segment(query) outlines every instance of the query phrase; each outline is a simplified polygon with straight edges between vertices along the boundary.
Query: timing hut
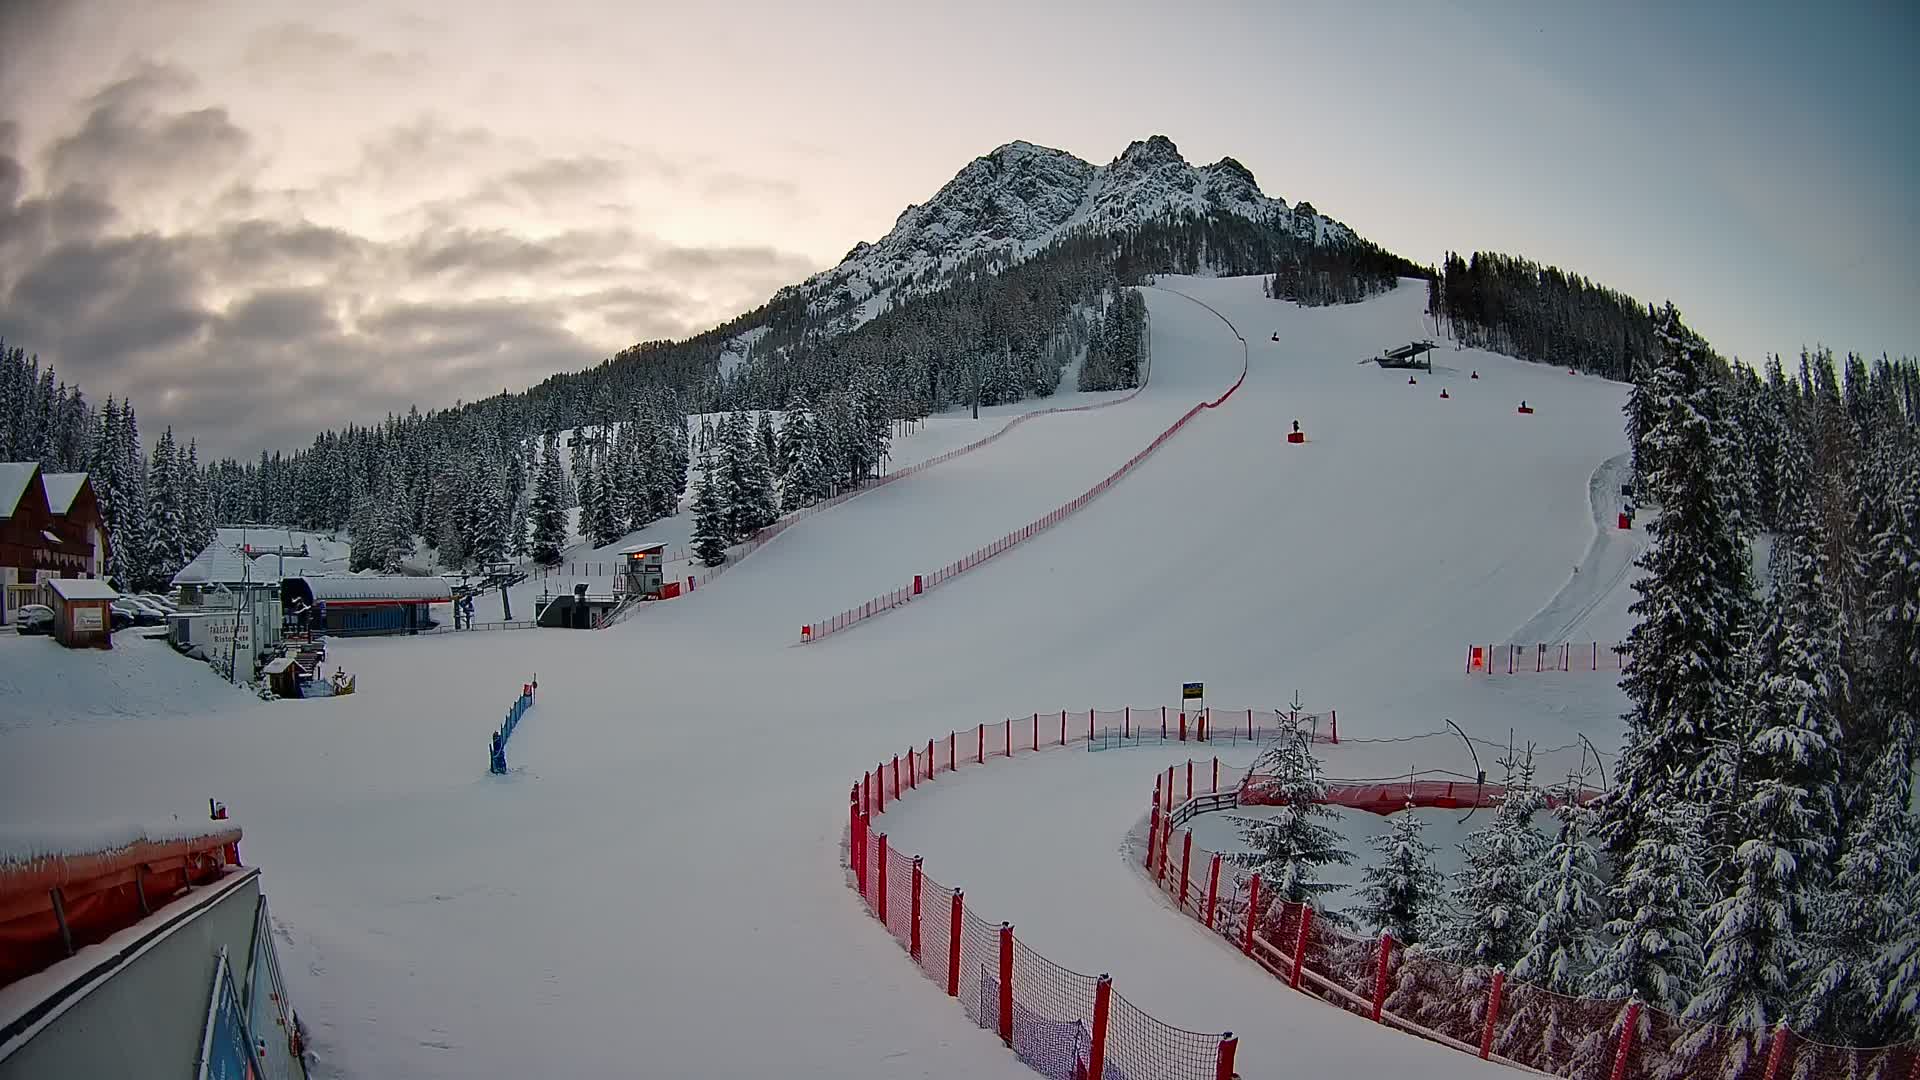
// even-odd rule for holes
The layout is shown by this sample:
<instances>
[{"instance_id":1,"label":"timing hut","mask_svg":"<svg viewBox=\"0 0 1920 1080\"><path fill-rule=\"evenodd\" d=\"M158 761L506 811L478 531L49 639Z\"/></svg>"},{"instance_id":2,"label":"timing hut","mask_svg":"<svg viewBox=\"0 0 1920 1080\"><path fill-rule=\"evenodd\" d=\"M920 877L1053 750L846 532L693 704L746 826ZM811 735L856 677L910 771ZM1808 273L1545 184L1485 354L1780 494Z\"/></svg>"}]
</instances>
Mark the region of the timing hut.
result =
<instances>
[{"instance_id":1,"label":"timing hut","mask_svg":"<svg viewBox=\"0 0 1920 1080\"><path fill-rule=\"evenodd\" d=\"M281 581L282 608L288 612L324 611L324 630L331 635L413 634L437 625L429 615L430 605L452 603L453 586L443 577L343 575L293 576Z\"/></svg>"},{"instance_id":2,"label":"timing hut","mask_svg":"<svg viewBox=\"0 0 1920 1080\"><path fill-rule=\"evenodd\" d=\"M106 581L90 578L55 578L46 582L55 616L54 636L59 643L70 648L91 647L112 648L111 603L120 596Z\"/></svg>"},{"instance_id":3,"label":"timing hut","mask_svg":"<svg viewBox=\"0 0 1920 1080\"><path fill-rule=\"evenodd\" d=\"M659 598L664 584L665 543L646 543L624 549L619 553L622 558L622 591L626 596L638 598Z\"/></svg>"}]
</instances>

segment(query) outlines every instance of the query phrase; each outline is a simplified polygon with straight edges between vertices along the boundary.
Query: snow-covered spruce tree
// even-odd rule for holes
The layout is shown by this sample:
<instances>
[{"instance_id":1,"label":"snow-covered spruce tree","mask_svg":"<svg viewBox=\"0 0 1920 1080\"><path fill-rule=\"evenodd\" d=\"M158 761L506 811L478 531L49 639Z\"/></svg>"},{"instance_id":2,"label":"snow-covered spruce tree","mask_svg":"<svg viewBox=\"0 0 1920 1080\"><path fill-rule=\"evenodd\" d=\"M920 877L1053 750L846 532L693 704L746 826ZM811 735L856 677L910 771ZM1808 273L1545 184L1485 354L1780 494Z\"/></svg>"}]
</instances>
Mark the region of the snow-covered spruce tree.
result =
<instances>
[{"instance_id":1,"label":"snow-covered spruce tree","mask_svg":"<svg viewBox=\"0 0 1920 1080\"><path fill-rule=\"evenodd\" d=\"M1533 815L1547 804L1535 781L1531 751L1514 753L1503 759L1507 774L1504 791L1489 823L1468 836L1459 846L1464 856L1462 869L1455 874L1443 944L1461 963L1511 968L1524 952L1538 915L1528 898L1549 843L1533 824Z\"/></svg>"},{"instance_id":2,"label":"snow-covered spruce tree","mask_svg":"<svg viewBox=\"0 0 1920 1080\"><path fill-rule=\"evenodd\" d=\"M135 585L140 589L170 588L171 579L192 556L188 550L185 522L187 493L181 474L177 448L170 426L156 443L150 458L147 487L148 513L142 538L147 547L142 580Z\"/></svg>"},{"instance_id":3,"label":"snow-covered spruce tree","mask_svg":"<svg viewBox=\"0 0 1920 1080\"><path fill-rule=\"evenodd\" d=\"M596 498L593 506L591 527L596 546L603 547L613 544L625 534L618 506L620 493L613 485L618 473L610 453L596 459L592 468L596 489Z\"/></svg>"},{"instance_id":4,"label":"snow-covered spruce tree","mask_svg":"<svg viewBox=\"0 0 1920 1080\"><path fill-rule=\"evenodd\" d=\"M1808 940L1811 978L1801 981L1795 1029L1805 1035L1835 1044L1872 1045L1904 1041L1920 1034L1920 1008L1920 930L1912 898L1920 884L1915 865L1920 856L1911 818L1903 811L1909 782L1899 774L1906 768L1899 754L1890 750L1869 774L1877 777L1876 793L1846 834L1831 886L1813 899ZM1906 1002L1882 1014L1884 1004Z\"/></svg>"},{"instance_id":5,"label":"snow-covered spruce tree","mask_svg":"<svg viewBox=\"0 0 1920 1080\"><path fill-rule=\"evenodd\" d=\"M694 554L707 566L718 566L726 560L727 538L725 534L725 521L726 511L721 501L716 468L710 456L703 455L692 508L693 522L690 540Z\"/></svg>"},{"instance_id":6,"label":"snow-covered spruce tree","mask_svg":"<svg viewBox=\"0 0 1920 1080\"><path fill-rule=\"evenodd\" d=\"M1700 811L1697 806L1678 800L1654 802L1647 807L1634 846L1619 865L1608 893L1608 909L1618 913L1604 928L1614 941L1585 983L1588 996L1617 999L1633 996L1662 1011L1678 1013L1691 996L1703 963L1699 934L1700 899L1705 885L1701 869ZM1678 778L1668 778L1672 786L1679 787Z\"/></svg>"},{"instance_id":7,"label":"snow-covered spruce tree","mask_svg":"<svg viewBox=\"0 0 1920 1080\"><path fill-rule=\"evenodd\" d=\"M777 434L770 413L761 410L756 417L755 438L763 453L769 469L776 477L780 475L783 459L779 451Z\"/></svg>"},{"instance_id":8,"label":"snow-covered spruce tree","mask_svg":"<svg viewBox=\"0 0 1920 1080\"><path fill-rule=\"evenodd\" d=\"M1432 860L1436 849L1421 838L1423 823L1410 801L1402 812L1390 817L1388 830L1369 839L1379 859L1364 870L1359 904L1347 912L1353 921L1375 933L1390 932L1398 943L1412 945L1421 941L1441 892L1442 879Z\"/></svg>"},{"instance_id":9,"label":"snow-covered spruce tree","mask_svg":"<svg viewBox=\"0 0 1920 1080\"><path fill-rule=\"evenodd\" d=\"M1747 552L1738 509L1740 486L1730 480L1729 443L1709 354L1669 303L1656 325L1663 356L1650 374L1647 428L1641 441L1655 457L1638 486L1661 510L1647 528L1652 542L1636 565L1646 572L1633 586L1640 596L1630 610L1640 618L1628 640L1631 659L1621 682L1632 704L1615 789L1602 799L1602 835L1617 863L1625 860L1654 806L1680 801L1699 802L1717 776L1701 776L1702 767L1715 761L1714 746L1729 718L1737 715L1738 659L1751 598Z\"/></svg>"},{"instance_id":10,"label":"snow-covered spruce tree","mask_svg":"<svg viewBox=\"0 0 1920 1080\"><path fill-rule=\"evenodd\" d=\"M565 547L567 529L565 508L562 502L562 475L557 436L550 432L545 438L538 477L535 483L528 519L532 555L535 561L545 565L553 565L561 562L561 550Z\"/></svg>"},{"instance_id":11,"label":"snow-covered spruce tree","mask_svg":"<svg viewBox=\"0 0 1920 1080\"><path fill-rule=\"evenodd\" d=\"M782 494L783 504L790 510L815 504L830 495L832 486L831 472L822 448L818 429L808 413L802 412L791 416L788 435L783 445L794 446L794 461L786 476Z\"/></svg>"},{"instance_id":12,"label":"snow-covered spruce tree","mask_svg":"<svg viewBox=\"0 0 1920 1080\"><path fill-rule=\"evenodd\" d=\"M1860 559L1859 574L1866 587L1862 639L1863 738L1856 741L1855 753L1872 754L1875 761L1891 753L1895 759L1893 773L1903 796L1908 793L1920 746L1920 627L1920 450L1908 435L1907 445L1880 448L1870 474L1887 487L1882 523L1870 534ZM1849 803L1863 806L1866 798L1853 798Z\"/></svg>"},{"instance_id":13,"label":"snow-covered spruce tree","mask_svg":"<svg viewBox=\"0 0 1920 1080\"><path fill-rule=\"evenodd\" d=\"M1558 994L1576 996L1600 955L1599 929L1604 883L1591 837L1595 822L1595 811L1574 801L1575 791L1570 786L1567 799L1553 811L1559 822L1559 835L1543 861L1543 871L1528 889L1527 904L1538 913L1524 953L1512 968L1515 979L1536 983Z\"/></svg>"},{"instance_id":14,"label":"snow-covered spruce tree","mask_svg":"<svg viewBox=\"0 0 1920 1080\"><path fill-rule=\"evenodd\" d=\"M1311 748L1307 728L1290 714L1283 713L1280 737L1253 763L1252 772L1267 778L1254 784L1252 792L1275 803L1273 814L1260 818L1235 817L1254 857L1252 868L1262 876L1264 895L1277 902L1312 904L1318 909L1320 896L1336 887L1319 876L1323 866L1349 864L1354 858L1342 845L1341 836L1328 823L1338 812L1323 802L1327 790L1320 765Z\"/></svg>"},{"instance_id":15,"label":"snow-covered spruce tree","mask_svg":"<svg viewBox=\"0 0 1920 1080\"><path fill-rule=\"evenodd\" d=\"M375 565L382 573L397 574L403 571L405 561L414 556L414 539L408 510L409 502L397 454L389 460L381 496L375 508L379 562Z\"/></svg>"}]
</instances>

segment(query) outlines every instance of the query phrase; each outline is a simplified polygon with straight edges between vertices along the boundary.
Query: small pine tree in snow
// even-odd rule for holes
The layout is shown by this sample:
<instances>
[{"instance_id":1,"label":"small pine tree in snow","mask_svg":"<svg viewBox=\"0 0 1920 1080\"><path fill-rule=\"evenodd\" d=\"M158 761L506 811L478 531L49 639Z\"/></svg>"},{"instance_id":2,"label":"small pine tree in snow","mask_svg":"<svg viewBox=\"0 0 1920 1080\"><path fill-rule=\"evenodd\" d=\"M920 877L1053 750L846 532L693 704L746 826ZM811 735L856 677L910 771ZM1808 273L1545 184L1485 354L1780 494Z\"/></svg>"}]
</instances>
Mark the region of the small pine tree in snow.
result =
<instances>
[{"instance_id":1,"label":"small pine tree in snow","mask_svg":"<svg viewBox=\"0 0 1920 1080\"><path fill-rule=\"evenodd\" d=\"M528 516L532 553L534 560L546 566L561 562L561 550L565 547L567 526L562 489L562 472L556 434L546 435L539 472Z\"/></svg>"},{"instance_id":2,"label":"small pine tree in snow","mask_svg":"<svg viewBox=\"0 0 1920 1080\"><path fill-rule=\"evenodd\" d=\"M1545 797L1535 785L1531 752L1502 759L1508 770L1505 788L1490 822L1462 842L1463 868L1454 875L1455 886L1450 897L1451 919L1445 943L1461 962L1511 968L1524 952L1538 914L1528 898L1548 842L1533 824L1533 815L1545 805Z\"/></svg>"},{"instance_id":3,"label":"small pine tree in snow","mask_svg":"<svg viewBox=\"0 0 1920 1080\"><path fill-rule=\"evenodd\" d=\"M1703 961L1699 938L1699 901L1703 888L1699 810L1689 803L1659 802L1648 807L1639 836L1608 891L1608 910L1620 913L1604 927L1614 941L1586 983L1587 995L1614 1000L1635 996L1654 1008L1677 1014L1696 985Z\"/></svg>"},{"instance_id":4,"label":"small pine tree in snow","mask_svg":"<svg viewBox=\"0 0 1920 1080\"><path fill-rule=\"evenodd\" d=\"M725 509L721 504L713 461L703 454L700 473L692 506L693 526L690 541L694 554L707 566L718 566L726 560L727 539L724 530Z\"/></svg>"},{"instance_id":5,"label":"small pine tree in snow","mask_svg":"<svg viewBox=\"0 0 1920 1080\"><path fill-rule=\"evenodd\" d=\"M1374 932L1390 932L1396 942L1409 945L1419 943L1440 893L1442 879L1432 860L1436 849L1421 838L1424 823L1410 801L1402 812L1391 817L1389 830L1370 839L1379 859L1364 871L1359 905L1348 912L1356 922Z\"/></svg>"},{"instance_id":6,"label":"small pine tree in snow","mask_svg":"<svg viewBox=\"0 0 1920 1080\"><path fill-rule=\"evenodd\" d=\"M1604 886L1591 836L1594 825L1594 811L1573 801L1571 788L1568 799L1554 811L1560 825L1557 839L1545 857L1543 872L1529 889L1527 901L1538 914L1523 954L1512 969L1515 979L1533 982L1561 995L1575 996L1601 953L1598 935Z\"/></svg>"},{"instance_id":7,"label":"small pine tree in snow","mask_svg":"<svg viewBox=\"0 0 1920 1080\"><path fill-rule=\"evenodd\" d=\"M1256 760L1251 771L1266 778L1253 786L1252 792L1276 801L1273 815L1262 818L1235 818L1254 855L1253 869L1262 875L1263 893L1275 901L1318 905L1318 898L1336 886L1321 879L1319 871L1325 866L1350 863L1354 856L1343 848L1339 833L1328 824L1338 813L1323 802L1327 790L1319 762L1311 750L1307 729L1290 714L1283 714L1281 737Z\"/></svg>"}]
</instances>

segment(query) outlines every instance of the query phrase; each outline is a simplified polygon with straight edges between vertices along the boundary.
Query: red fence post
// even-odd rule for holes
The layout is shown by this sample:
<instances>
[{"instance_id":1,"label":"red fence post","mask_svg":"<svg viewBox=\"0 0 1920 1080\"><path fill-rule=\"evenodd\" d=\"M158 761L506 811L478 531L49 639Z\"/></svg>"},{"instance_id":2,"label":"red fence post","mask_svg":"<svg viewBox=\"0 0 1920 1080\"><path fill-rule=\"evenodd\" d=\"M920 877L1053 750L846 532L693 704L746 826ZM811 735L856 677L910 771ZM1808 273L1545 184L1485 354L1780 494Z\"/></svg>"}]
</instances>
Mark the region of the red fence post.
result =
<instances>
[{"instance_id":1,"label":"red fence post","mask_svg":"<svg viewBox=\"0 0 1920 1080\"><path fill-rule=\"evenodd\" d=\"M1339 739L1337 720L1337 709L1330 709L1331 741L1334 745L1338 745Z\"/></svg>"},{"instance_id":2,"label":"red fence post","mask_svg":"<svg viewBox=\"0 0 1920 1080\"><path fill-rule=\"evenodd\" d=\"M1033 714L1032 723L1033 749L1037 752L1040 748L1040 738L1038 728L1038 716L1037 711Z\"/></svg>"},{"instance_id":3,"label":"red fence post","mask_svg":"<svg viewBox=\"0 0 1920 1080\"><path fill-rule=\"evenodd\" d=\"M1237 1038L1230 1031L1223 1034L1218 1048L1215 1080L1234 1080L1235 1076L1234 1066L1237 1048Z\"/></svg>"},{"instance_id":4,"label":"red fence post","mask_svg":"<svg viewBox=\"0 0 1920 1080\"><path fill-rule=\"evenodd\" d=\"M1192 850L1192 840L1190 828L1184 831L1183 852L1181 867L1179 899L1176 906L1178 910L1183 910L1190 880L1190 862Z\"/></svg>"},{"instance_id":5,"label":"red fence post","mask_svg":"<svg viewBox=\"0 0 1920 1080\"><path fill-rule=\"evenodd\" d=\"M926 752L926 763L928 767L929 780L935 778L937 771L937 763L935 745L935 740L930 738L928 748Z\"/></svg>"},{"instance_id":6,"label":"red fence post","mask_svg":"<svg viewBox=\"0 0 1920 1080\"><path fill-rule=\"evenodd\" d=\"M900 798L902 791L900 773L900 760L898 755L895 755L892 760L893 785L894 795L896 799Z\"/></svg>"},{"instance_id":7,"label":"red fence post","mask_svg":"<svg viewBox=\"0 0 1920 1080\"><path fill-rule=\"evenodd\" d=\"M857 885L862 896L866 896L866 868L861 827L860 786L855 784L851 795L850 810L849 854L855 873Z\"/></svg>"},{"instance_id":8,"label":"red fence post","mask_svg":"<svg viewBox=\"0 0 1920 1080\"><path fill-rule=\"evenodd\" d=\"M950 730L949 743L949 772L957 771L957 757L956 752L957 732Z\"/></svg>"},{"instance_id":9,"label":"red fence post","mask_svg":"<svg viewBox=\"0 0 1920 1080\"><path fill-rule=\"evenodd\" d=\"M1390 931L1383 931L1378 952L1376 983L1372 1005L1371 1018L1376 1022L1381 1022L1388 986L1390 957L1394 941Z\"/></svg>"},{"instance_id":10,"label":"red fence post","mask_svg":"<svg viewBox=\"0 0 1920 1080\"><path fill-rule=\"evenodd\" d=\"M921 955L921 906L923 873L921 855L914 855L912 861L911 893L910 906L910 954L917 962Z\"/></svg>"},{"instance_id":11,"label":"red fence post","mask_svg":"<svg viewBox=\"0 0 1920 1080\"><path fill-rule=\"evenodd\" d=\"M1011 744L1011 721L1008 717L1004 722L1004 734L1005 756L1012 757Z\"/></svg>"},{"instance_id":12,"label":"red fence post","mask_svg":"<svg viewBox=\"0 0 1920 1080\"><path fill-rule=\"evenodd\" d=\"M1175 779L1175 766L1169 766L1166 776L1166 783L1164 791L1166 803L1166 809L1170 811L1173 807L1174 803Z\"/></svg>"},{"instance_id":13,"label":"red fence post","mask_svg":"<svg viewBox=\"0 0 1920 1080\"><path fill-rule=\"evenodd\" d=\"M1188 802L1193 798L1193 763L1192 759L1188 759L1186 763L1185 772L1185 797Z\"/></svg>"},{"instance_id":14,"label":"red fence post","mask_svg":"<svg viewBox=\"0 0 1920 1080\"><path fill-rule=\"evenodd\" d=\"M1130 706L1123 706L1123 740L1131 737L1130 712Z\"/></svg>"},{"instance_id":15,"label":"red fence post","mask_svg":"<svg viewBox=\"0 0 1920 1080\"><path fill-rule=\"evenodd\" d=\"M1150 811L1148 845L1145 866L1150 873L1154 865L1155 844L1159 829L1160 801L1159 783L1156 778L1156 785L1153 797L1153 801Z\"/></svg>"},{"instance_id":16,"label":"red fence post","mask_svg":"<svg viewBox=\"0 0 1920 1080\"><path fill-rule=\"evenodd\" d=\"M1492 984L1489 994L1487 1016L1485 1021L1479 1053L1480 1058L1484 1060L1490 1056L1495 1029L1502 1003L1505 975L1504 968L1496 967Z\"/></svg>"},{"instance_id":17,"label":"red fence post","mask_svg":"<svg viewBox=\"0 0 1920 1080\"><path fill-rule=\"evenodd\" d=\"M876 808L876 813L884 813L886 800L884 763L877 765L875 770Z\"/></svg>"},{"instance_id":18,"label":"red fence post","mask_svg":"<svg viewBox=\"0 0 1920 1080\"><path fill-rule=\"evenodd\" d=\"M1061 713L1060 738L1060 746L1066 746L1067 711L1063 709Z\"/></svg>"},{"instance_id":19,"label":"red fence post","mask_svg":"<svg viewBox=\"0 0 1920 1080\"><path fill-rule=\"evenodd\" d=\"M861 806L863 811L871 810L872 805L872 773L863 773L860 789Z\"/></svg>"},{"instance_id":20,"label":"red fence post","mask_svg":"<svg viewBox=\"0 0 1920 1080\"><path fill-rule=\"evenodd\" d=\"M1215 912L1217 908L1218 886L1222 856L1218 853L1214 853L1211 858L1204 918L1205 925L1211 930L1214 925Z\"/></svg>"},{"instance_id":21,"label":"red fence post","mask_svg":"<svg viewBox=\"0 0 1920 1080\"><path fill-rule=\"evenodd\" d=\"M1787 1024L1783 1021L1776 1028L1771 1036L1769 1053L1763 1080L1777 1080L1786 1061L1786 1052L1790 1035Z\"/></svg>"},{"instance_id":22,"label":"red fence post","mask_svg":"<svg viewBox=\"0 0 1920 1080\"><path fill-rule=\"evenodd\" d=\"M1187 741L1187 715L1183 708L1178 715L1178 740L1182 742Z\"/></svg>"},{"instance_id":23,"label":"red fence post","mask_svg":"<svg viewBox=\"0 0 1920 1080\"><path fill-rule=\"evenodd\" d=\"M907 779L909 788L917 788L917 763L915 759L915 748L910 746L907 760L908 768Z\"/></svg>"},{"instance_id":24,"label":"red fence post","mask_svg":"<svg viewBox=\"0 0 1920 1080\"><path fill-rule=\"evenodd\" d=\"M956 888L952 890L949 924L949 957L947 981L947 991L950 997L957 997L959 986L959 976L962 950L963 904L963 890Z\"/></svg>"},{"instance_id":25,"label":"red fence post","mask_svg":"<svg viewBox=\"0 0 1920 1080\"><path fill-rule=\"evenodd\" d=\"M1005 1043L1010 1046L1012 1039L1012 1015L1013 993L1011 984L1013 973L1013 924L1002 922L999 933L999 1033Z\"/></svg>"},{"instance_id":26,"label":"red fence post","mask_svg":"<svg viewBox=\"0 0 1920 1080\"><path fill-rule=\"evenodd\" d=\"M1215 756L1212 762L1212 780L1211 793L1216 794L1219 792L1219 758Z\"/></svg>"},{"instance_id":27,"label":"red fence post","mask_svg":"<svg viewBox=\"0 0 1920 1080\"><path fill-rule=\"evenodd\" d=\"M1290 988L1299 989L1304 966L1304 958L1312 924L1314 909L1310 904L1302 904L1300 922L1296 937L1294 957L1289 982Z\"/></svg>"},{"instance_id":28,"label":"red fence post","mask_svg":"<svg viewBox=\"0 0 1920 1080\"><path fill-rule=\"evenodd\" d=\"M1641 1005L1637 999L1629 1003L1618 1046L1610 1080L1624 1080L1633 1047Z\"/></svg>"},{"instance_id":29,"label":"red fence post","mask_svg":"<svg viewBox=\"0 0 1920 1080\"><path fill-rule=\"evenodd\" d=\"M888 913L888 842L886 832L880 832L876 838L878 842L877 851L878 859L877 916L882 923L886 924Z\"/></svg>"},{"instance_id":30,"label":"red fence post","mask_svg":"<svg viewBox=\"0 0 1920 1080\"><path fill-rule=\"evenodd\" d=\"M1095 710L1090 707L1088 711L1088 719L1089 723L1088 736L1090 742L1095 738Z\"/></svg>"},{"instance_id":31,"label":"red fence post","mask_svg":"<svg viewBox=\"0 0 1920 1080\"><path fill-rule=\"evenodd\" d=\"M1250 957L1252 953L1255 928L1259 911L1260 875L1256 873L1251 878L1248 904L1242 944L1242 952Z\"/></svg>"},{"instance_id":32,"label":"red fence post","mask_svg":"<svg viewBox=\"0 0 1920 1080\"><path fill-rule=\"evenodd\" d=\"M1165 706L1161 706L1161 740L1164 741L1168 738L1167 710Z\"/></svg>"},{"instance_id":33,"label":"red fence post","mask_svg":"<svg viewBox=\"0 0 1920 1080\"><path fill-rule=\"evenodd\" d=\"M1104 1074L1104 1062L1110 1010L1111 980L1109 975L1103 974L1097 978L1086 1075L1090 1078L1101 1078Z\"/></svg>"}]
</instances>

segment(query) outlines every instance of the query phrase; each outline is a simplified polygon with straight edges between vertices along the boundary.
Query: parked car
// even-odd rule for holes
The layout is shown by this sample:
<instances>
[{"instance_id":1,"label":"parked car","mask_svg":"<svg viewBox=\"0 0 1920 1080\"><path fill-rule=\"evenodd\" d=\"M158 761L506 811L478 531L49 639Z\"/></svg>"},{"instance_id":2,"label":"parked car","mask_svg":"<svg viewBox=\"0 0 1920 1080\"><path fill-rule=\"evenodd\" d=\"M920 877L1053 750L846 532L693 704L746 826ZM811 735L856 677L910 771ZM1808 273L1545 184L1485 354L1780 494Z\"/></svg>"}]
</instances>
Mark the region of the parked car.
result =
<instances>
[{"instance_id":1,"label":"parked car","mask_svg":"<svg viewBox=\"0 0 1920 1080\"><path fill-rule=\"evenodd\" d=\"M137 594L137 599L148 602L169 614L177 612L178 606L171 598L157 594Z\"/></svg>"},{"instance_id":2,"label":"parked car","mask_svg":"<svg viewBox=\"0 0 1920 1080\"><path fill-rule=\"evenodd\" d=\"M122 596L112 601L112 607L115 612L125 616L129 625L155 626L164 624L166 620L165 615L159 609L147 604L132 596ZM120 625L116 619L115 629L119 629Z\"/></svg>"},{"instance_id":3,"label":"parked car","mask_svg":"<svg viewBox=\"0 0 1920 1080\"><path fill-rule=\"evenodd\" d=\"M17 633L23 635L43 634L48 636L52 633L54 622L54 613L48 605L30 604L17 609L15 613L15 624Z\"/></svg>"},{"instance_id":4,"label":"parked car","mask_svg":"<svg viewBox=\"0 0 1920 1080\"><path fill-rule=\"evenodd\" d=\"M142 625L164 625L172 609L143 595L137 595L132 598L135 604L149 613L156 621L152 623L146 623Z\"/></svg>"}]
</instances>

